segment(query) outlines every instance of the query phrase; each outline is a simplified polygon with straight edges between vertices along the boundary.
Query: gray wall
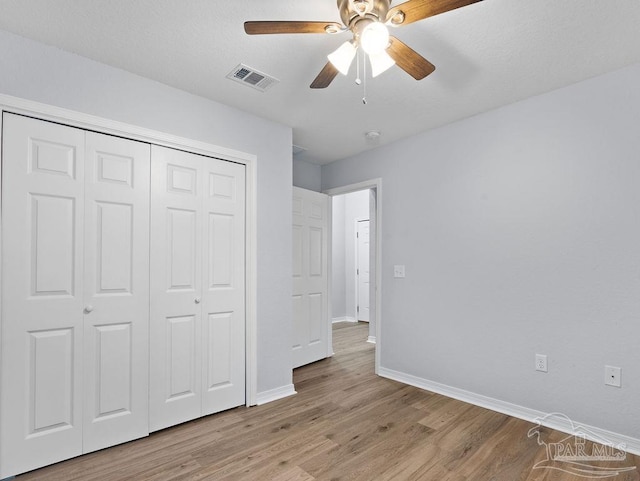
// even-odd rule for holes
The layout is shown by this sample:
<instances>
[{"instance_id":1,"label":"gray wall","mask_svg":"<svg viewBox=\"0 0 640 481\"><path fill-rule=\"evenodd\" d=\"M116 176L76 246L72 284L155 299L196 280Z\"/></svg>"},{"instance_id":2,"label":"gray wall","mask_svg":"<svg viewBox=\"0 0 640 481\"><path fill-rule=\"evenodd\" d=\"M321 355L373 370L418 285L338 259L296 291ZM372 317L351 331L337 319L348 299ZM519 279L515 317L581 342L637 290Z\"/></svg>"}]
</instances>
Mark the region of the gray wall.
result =
<instances>
[{"instance_id":1,"label":"gray wall","mask_svg":"<svg viewBox=\"0 0 640 481\"><path fill-rule=\"evenodd\" d=\"M40 102L242 151L257 155L257 239L258 392L262 392L291 385L291 243L292 153L291 129L234 109L81 57L0 31L0 93Z\"/></svg>"},{"instance_id":2,"label":"gray wall","mask_svg":"<svg viewBox=\"0 0 640 481\"><path fill-rule=\"evenodd\" d=\"M321 166L298 160L294 158L293 161L293 185L305 189L320 192L321 188Z\"/></svg>"},{"instance_id":3,"label":"gray wall","mask_svg":"<svg viewBox=\"0 0 640 481\"><path fill-rule=\"evenodd\" d=\"M383 367L544 412L562 412L576 421L640 439L638 404L640 394L640 180L640 68L640 64L486 113L323 167L323 189L382 177L382 280L381 363ZM623 368L621 389L604 386L605 363ZM534 372L534 353L548 354L549 373ZM406 279L393 279L393 264L406 264Z\"/></svg>"}]
</instances>

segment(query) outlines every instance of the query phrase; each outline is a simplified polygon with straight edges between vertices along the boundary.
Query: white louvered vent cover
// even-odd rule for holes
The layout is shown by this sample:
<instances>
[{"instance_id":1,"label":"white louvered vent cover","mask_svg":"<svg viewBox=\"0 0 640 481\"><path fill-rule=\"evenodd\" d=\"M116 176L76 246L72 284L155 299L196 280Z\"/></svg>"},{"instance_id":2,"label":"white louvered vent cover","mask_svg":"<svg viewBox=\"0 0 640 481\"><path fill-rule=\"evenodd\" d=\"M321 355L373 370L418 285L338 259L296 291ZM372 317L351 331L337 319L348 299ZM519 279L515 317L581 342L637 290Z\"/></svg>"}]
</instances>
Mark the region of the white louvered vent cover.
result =
<instances>
[{"instance_id":1,"label":"white louvered vent cover","mask_svg":"<svg viewBox=\"0 0 640 481\"><path fill-rule=\"evenodd\" d=\"M264 92L280 81L275 78L270 76L245 65L240 64L227 75L228 78L237 82L254 88L260 91Z\"/></svg>"}]
</instances>

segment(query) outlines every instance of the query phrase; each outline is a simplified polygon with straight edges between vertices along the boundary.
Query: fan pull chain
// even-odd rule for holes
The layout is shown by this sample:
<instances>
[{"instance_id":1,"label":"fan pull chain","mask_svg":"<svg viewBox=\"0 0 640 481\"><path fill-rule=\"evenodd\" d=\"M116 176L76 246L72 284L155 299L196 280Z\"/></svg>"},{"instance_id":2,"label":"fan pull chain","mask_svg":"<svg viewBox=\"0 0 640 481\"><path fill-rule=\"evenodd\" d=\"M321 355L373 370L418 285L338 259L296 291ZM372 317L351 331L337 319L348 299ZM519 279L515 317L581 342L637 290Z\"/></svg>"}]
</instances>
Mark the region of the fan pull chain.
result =
<instances>
[{"instance_id":1,"label":"fan pull chain","mask_svg":"<svg viewBox=\"0 0 640 481\"><path fill-rule=\"evenodd\" d=\"M363 96L362 101L365 106L367 104L366 93L366 55L362 55L362 61L363 73L364 83L360 76L360 59L361 61L360 48L356 52L356 77L355 81L356 85L363 85Z\"/></svg>"},{"instance_id":2,"label":"fan pull chain","mask_svg":"<svg viewBox=\"0 0 640 481\"><path fill-rule=\"evenodd\" d=\"M367 79L366 66L366 55L363 55L363 79L364 77L363 86L363 96L362 101L365 106L367 104L366 93L366 83Z\"/></svg>"}]
</instances>

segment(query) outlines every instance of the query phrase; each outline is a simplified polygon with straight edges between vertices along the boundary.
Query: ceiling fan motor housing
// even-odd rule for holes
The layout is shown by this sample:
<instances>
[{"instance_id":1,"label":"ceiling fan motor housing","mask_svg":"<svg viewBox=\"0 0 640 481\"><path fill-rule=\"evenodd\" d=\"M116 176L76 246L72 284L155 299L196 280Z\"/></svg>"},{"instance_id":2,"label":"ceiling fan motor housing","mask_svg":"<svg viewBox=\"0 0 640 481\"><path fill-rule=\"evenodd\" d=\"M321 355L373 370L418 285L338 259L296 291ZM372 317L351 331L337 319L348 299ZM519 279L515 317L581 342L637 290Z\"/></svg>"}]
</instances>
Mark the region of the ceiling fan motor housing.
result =
<instances>
[{"instance_id":1,"label":"ceiling fan motor housing","mask_svg":"<svg viewBox=\"0 0 640 481\"><path fill-rule=\"evenodd\" d=\"M350 28L352 27L352 23L359 18L365 15L373 20L385 21L390 7L391 0L337 0L337 4L339 9L341 18L344 24ZM360 11L356 10L357 7Z\"/></svg>"}]
</instances>

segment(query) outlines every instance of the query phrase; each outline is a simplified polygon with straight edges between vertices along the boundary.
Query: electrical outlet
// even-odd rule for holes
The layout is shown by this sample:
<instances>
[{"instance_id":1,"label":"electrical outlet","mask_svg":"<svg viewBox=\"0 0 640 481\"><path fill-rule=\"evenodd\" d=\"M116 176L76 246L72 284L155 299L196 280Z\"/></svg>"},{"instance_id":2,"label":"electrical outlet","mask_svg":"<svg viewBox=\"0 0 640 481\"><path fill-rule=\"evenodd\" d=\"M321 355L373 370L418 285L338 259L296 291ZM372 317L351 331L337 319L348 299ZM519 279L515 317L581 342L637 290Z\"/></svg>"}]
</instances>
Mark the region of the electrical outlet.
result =
<instances>
[{"instance_id":1,"label":"electrical outlet","mask_svg":"<svg viewBox=\"0 0 640 481\"><path fill-rule=\"evenodd\" d=\"M536 371L544 372L548 372L547 365L547 356L542 354L536 354L535 357L535 367Z\"/></svg>"},{"instance_id":2,"label":"electrical outlet","mask_svg":"<svg viewBox=\"0 0 640 481\"><path fill-rule=\"evenodd\" d=\"M404 278L405 276L405 266L403 265L394 265L394 278Z\"/></svg>"},{"instance_id":3,"label":"electrical outlet","mask_svg":"<svg viewBox=\"0 0 640 481\"><path fill-rule=\"evenodd\" d=\"M605 368L605 384L611 386L621 388L621 368L619 367L610 366L606 365Z\"/></svg>"}]
</instances>

